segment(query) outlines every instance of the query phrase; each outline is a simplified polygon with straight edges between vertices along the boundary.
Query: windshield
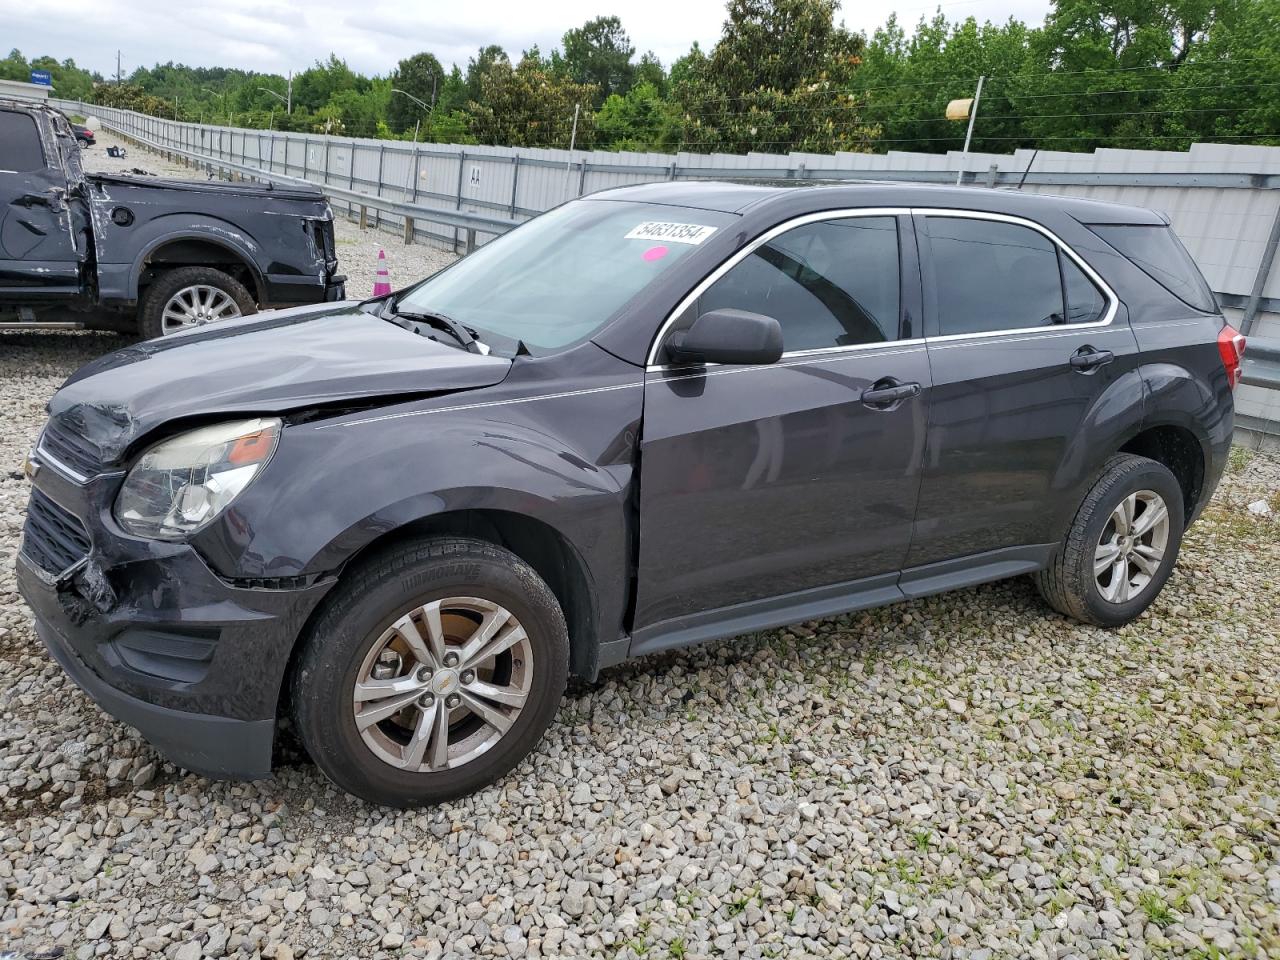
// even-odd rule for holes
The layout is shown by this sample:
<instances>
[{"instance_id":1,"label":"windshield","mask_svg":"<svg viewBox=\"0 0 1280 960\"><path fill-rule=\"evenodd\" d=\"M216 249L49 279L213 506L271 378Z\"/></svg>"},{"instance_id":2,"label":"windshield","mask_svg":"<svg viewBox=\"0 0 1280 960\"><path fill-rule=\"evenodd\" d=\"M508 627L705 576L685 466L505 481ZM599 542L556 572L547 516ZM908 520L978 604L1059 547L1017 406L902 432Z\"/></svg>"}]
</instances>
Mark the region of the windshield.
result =
<instances>
[{"instance_id":1,"label":"windshield","mask_svg":"<svg viewBox=\"0 0 1280 960\"><path fill-rule=\"evenodd\" d=\"M533 351L561 349L591 337L636 295L719 230L737 219L733 215L696 209L633 202L575 201L557 208L488 243L469 256L412 289L394 305L398 312L431 312L445 315L473 330L482 341L487 333L521 342Z\"/></svg>"}]
</instances>

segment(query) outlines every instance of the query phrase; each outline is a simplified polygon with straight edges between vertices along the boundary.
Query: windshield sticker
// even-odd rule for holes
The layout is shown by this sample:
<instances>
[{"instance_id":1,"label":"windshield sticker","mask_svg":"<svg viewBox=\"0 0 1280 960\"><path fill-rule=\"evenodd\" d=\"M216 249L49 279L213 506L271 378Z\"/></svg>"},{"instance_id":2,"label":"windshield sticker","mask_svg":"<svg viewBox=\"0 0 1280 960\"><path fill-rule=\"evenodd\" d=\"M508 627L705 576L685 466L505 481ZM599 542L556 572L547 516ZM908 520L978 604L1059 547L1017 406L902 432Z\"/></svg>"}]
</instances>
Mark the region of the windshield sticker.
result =
<instances>
[{"instance_id":1,"label":"windshield sticker","mask_svg":"<svg viewBox=\"0 0 1280 960\"><path fill-rule=\"evenodd\" d=\"M665 246L660 245L648 249L642 254L642 259L648 262L653 262L661 259L668 255L669 249Z\"/></svg>"},{"instance_id":2,"label":"windshield sticker","mask_svg":"<svg viewBox=\"0 0 1280 960\"><path fill-rule=\"evenodd\" d=\"M687 223L647 221L639 224L625 235L625 239L638 239L654 241L664 241L695 245L700 244L716 231L715 227Z\"/></svg>"}]
</instances>

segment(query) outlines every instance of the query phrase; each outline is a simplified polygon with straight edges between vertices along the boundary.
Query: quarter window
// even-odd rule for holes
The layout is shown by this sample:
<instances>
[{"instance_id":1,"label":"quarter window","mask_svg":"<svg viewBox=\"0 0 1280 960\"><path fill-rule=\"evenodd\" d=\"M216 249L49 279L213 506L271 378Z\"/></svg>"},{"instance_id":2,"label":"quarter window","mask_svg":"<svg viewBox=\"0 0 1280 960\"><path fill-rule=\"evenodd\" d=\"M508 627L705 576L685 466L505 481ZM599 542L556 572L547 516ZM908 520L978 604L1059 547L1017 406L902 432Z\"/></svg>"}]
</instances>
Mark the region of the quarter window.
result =
<instances>
[{"instance_id":1,"label":"quarter window","mask_svg":"<svg viewBox=\"0 0 1280 960\"><path fill-rule=\"evenodd\" d=\"M927 221L928 242L931 252L934 294L940 334L949 335L1040 327L1062 323L1064 305L1056 247L1047 237L1027 227L998 221L932 216Z\"/></svg>"},{"instance_id":2,"label":"quarter window","mask_svg":"<svg viewBox=\"0 0 1280 960\"><path fill-rule=\"evenodd\" d=\"M1067 308L1067 322L1072 323L1089 323L1101 320L1107 310L1107 300L1101 292L1072 259L1059 251L1061 261Z\"/></svg>"},{"instance_id":3,"label":"quarter window","mask_svg":"<svg viewBox=\"0 0 1280 960\"><path fill-rule=\"evenodd\" d=\"M736 308L775 317L782 327L785 351L820 349L890 341L898 338L900 303L900 271L897 226L895 217L850 217L797 226L756 249L701 294L697 306L699 314L722 308Z\"/></svg>"},{"instance_id":4,"label":"quarter window","mask_svg":"<svg viewBox=\"0 0 1280 960\"><path fill-rule=\"evenodd\" d=\"M44 168L44 158L35 121L32 117L24 113L0 111L0 170L20 172L29 172Z\"/></svg>"}]
</instances>

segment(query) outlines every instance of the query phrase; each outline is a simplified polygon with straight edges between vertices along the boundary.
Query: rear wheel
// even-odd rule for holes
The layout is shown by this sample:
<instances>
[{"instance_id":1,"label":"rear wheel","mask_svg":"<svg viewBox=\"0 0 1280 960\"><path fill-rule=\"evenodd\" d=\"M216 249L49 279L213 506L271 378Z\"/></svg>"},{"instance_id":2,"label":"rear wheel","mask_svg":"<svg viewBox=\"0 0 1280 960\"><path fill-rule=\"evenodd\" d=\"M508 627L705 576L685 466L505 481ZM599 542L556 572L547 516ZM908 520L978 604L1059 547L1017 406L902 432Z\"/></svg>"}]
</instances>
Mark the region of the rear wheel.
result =
<instances>
[{"instance_id":1,"label":"rear wheel","mask_svg":"<svg viewBox=\"0 0 1280 960\"><path fill-rule=\"evenodd\" d=\"M1133 621L1156 598L1173 569L1180 546L1184 523L1182 491L1175 477L1165 466L1146 458L1124 454L1109 459L1075 516L1065 540L1049 567L1034 576L1043 598L1058 611L1089 624L1112 627Z\"/></svg>"},{"instance_id":2,"label":"rear wheel","mask_svg":"<svg viewBox=\"0 0 1280 960\"><path fill-rule=\"evenodd\" d=\"M336 590L302 651L293 675L292 700L295 723L309 754L327 776L349 792L376 803L405 807L438 802L469 793L505 775L527 755L552 720L567 681L568 641L564 619L555 596L531 568L511 552L481 541L449 538L410 543L383 554L354 571Z\"/></svg>"},{"instance_id":3,"label":"rear wheel","mask_svg":"<svg viewBox=\"0 0 1280 960\"><path fill-rule=\"evenodd\" d=\"M167 271L154 280L147 289L139 308L139 332L146 340L256 312L256 305L252 295L246 287L231 275L211 267L193 266Z\"/></svg>"}]
</instances>

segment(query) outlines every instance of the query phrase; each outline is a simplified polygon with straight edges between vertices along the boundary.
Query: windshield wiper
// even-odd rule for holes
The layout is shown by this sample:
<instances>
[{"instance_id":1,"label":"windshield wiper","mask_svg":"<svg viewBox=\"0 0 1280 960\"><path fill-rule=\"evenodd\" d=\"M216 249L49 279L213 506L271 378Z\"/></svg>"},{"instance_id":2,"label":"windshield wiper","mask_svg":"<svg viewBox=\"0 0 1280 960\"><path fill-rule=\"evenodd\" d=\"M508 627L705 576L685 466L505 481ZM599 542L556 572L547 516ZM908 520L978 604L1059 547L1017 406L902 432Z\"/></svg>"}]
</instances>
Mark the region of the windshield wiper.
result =
<instances>
[{"instance_id":1,"label":"windshield wiper","mask_svg":"<svg viewBox=\"0 0 1280 960\"><path fill-rule=\"evenodd\" d=\"M417 325L423 324L448 333L465 349L472 353L483 354L488 352L472 331L457 321L441 313L428 311L397 311L389 300L379 315L383 319L393 322L416 333L421 333Z\"/></svg>"}]
</instances>

